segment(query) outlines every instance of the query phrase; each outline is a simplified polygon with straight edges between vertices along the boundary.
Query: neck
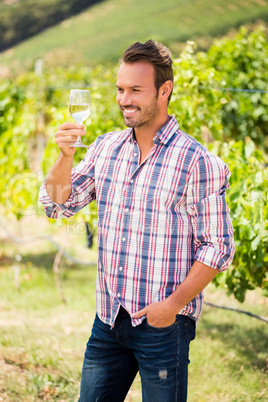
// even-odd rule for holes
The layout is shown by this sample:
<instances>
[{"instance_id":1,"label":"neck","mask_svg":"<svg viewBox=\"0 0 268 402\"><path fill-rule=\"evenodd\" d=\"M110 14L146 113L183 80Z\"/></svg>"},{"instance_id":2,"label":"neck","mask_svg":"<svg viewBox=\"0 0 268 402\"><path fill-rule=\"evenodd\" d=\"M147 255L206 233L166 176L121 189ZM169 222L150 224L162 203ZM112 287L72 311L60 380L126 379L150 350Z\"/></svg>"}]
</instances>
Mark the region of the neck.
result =
<instances>
[{"instance_id":1,"label":"neck","mask_svg":"<svg viewBox=\"0 0 268 402\"><path fill-rule=\"evenodd\" d=\"M165 115L154 124L147 127L146 126L138 127L134 128L135 137L139 145L139 146L148 147L152 147L153 145L153 139L158 131L166 124L169 118L168 114L166 113Z\"/></svg>"}]
</instances>

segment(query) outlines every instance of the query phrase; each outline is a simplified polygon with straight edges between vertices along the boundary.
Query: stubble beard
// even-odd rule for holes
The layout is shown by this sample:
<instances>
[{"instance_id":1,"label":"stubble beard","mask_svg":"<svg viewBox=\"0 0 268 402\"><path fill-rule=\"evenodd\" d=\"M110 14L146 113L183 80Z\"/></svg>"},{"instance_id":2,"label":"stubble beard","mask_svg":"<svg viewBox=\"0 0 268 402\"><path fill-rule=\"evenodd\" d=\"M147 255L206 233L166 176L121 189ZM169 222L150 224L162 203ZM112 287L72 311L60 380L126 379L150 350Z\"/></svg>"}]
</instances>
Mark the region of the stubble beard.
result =
<instances>
[{"instance_id":1,"label":"stubble beard","mask_svg":"<svg viewBox=\"0 0 268 402\"><path fill-rule=\"evenodd\" d=\"M154 123L157 119L160 113L159 107L157 103L158 96L156 96L152 101L150 105L143 109L139 108L138 109L139 116L137 116L137 120L135 120L135 116L131 117L124 117L124 123L127 127L134 128L144 127L143 128L149 127L154 124ZM129 108L131 109L131 105Z\"/></svg>"}]
</instances>

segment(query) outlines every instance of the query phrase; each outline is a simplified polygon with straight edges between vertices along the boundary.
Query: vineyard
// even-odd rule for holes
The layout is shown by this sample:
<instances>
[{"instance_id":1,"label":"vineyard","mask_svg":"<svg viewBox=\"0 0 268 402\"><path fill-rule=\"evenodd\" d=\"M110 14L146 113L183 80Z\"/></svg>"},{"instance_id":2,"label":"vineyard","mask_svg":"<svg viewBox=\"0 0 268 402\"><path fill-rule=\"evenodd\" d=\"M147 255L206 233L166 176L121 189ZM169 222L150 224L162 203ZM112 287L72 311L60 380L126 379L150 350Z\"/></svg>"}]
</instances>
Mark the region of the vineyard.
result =
<instances>
[{"instance_id":1,"label":"vineyard","mask_svg":"<svg viewBox=\"0 0 268 402\"><path fill-rule=\"evenodd\" d=\"M73 218L53 221L46 218L38 199L39 188L59 153L54 137L57 126L70 119L67 104L71 88L89 88L92 96L92 112L86 123L87 134L82 140L88 145L99 135L109 131L123 129L123 119L115 100L116 92L115 82L118 65L89 67L84 64L72 64L67 68L54 66L38 61L34 72L26 72L0 83L0 234L1 238L0 247L0 401L78 401L83 353L95 312L95 280L96 242L94 238L92 249L87 248L85 234L85 222L91 234L96 235L97 217L96 205L92 203ZM188 42L174 62L175 84L168 112L177 118L181 129L191 135L224 160L232 173L227 198L234 229L236 252L232 266L209 285L205 293L205 302L231 306L235 309L243 308L259 316L267 316L268 276L268 44L264 28L249 31L243 26L235 37L216 40L206 52L197 52L195 42ZM189 402L212 401L264 401L267 390L267 323L235 312L212 308L206 303L198 327L198 337L191 347L191 358L189 382ZM141 402L140 380L137 376L125 402ZM86 151L77 148L74 164L79 163Z\"/></svg>"}]
</instances>

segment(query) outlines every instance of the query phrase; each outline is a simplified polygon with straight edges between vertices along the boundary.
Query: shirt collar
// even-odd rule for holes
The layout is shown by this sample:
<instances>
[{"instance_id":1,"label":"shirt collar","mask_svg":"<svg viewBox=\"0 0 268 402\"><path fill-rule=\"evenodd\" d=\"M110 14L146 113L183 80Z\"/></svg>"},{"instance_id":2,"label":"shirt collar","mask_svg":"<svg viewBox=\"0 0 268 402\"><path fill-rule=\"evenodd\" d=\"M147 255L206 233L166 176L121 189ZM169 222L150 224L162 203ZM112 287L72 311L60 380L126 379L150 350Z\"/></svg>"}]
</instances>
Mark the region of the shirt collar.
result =
<instances>
[{"instance_id":1,"label":"shirt collar","mask_svg":"<svg viewBox=\"0 0 268 402\"><path fill-rule=\"evenodd\" d=\"M164 143L165 145L177 130L178 130L179 126L174 116L169 115L169 118L167 122L156 134L153 140L156 145L160 142ZM130 137L129 140L131 143L135 141L134 133L132 128L129 129L129 133Z\"/></svg>"},{"instance_id":2,"label":"shirt collar","mask_svg":"<svg viewBox=\"0 0 268 402\"><path fill-rule=\"evenodd\" d=\"M176 131L178 130L179 126L174 116L170 116L169 114L169 119L165 125L156 133L156 137L159 139L157 140L163 143L163 144L167 144L167 143Z\"/></svg>"}]
</instances>

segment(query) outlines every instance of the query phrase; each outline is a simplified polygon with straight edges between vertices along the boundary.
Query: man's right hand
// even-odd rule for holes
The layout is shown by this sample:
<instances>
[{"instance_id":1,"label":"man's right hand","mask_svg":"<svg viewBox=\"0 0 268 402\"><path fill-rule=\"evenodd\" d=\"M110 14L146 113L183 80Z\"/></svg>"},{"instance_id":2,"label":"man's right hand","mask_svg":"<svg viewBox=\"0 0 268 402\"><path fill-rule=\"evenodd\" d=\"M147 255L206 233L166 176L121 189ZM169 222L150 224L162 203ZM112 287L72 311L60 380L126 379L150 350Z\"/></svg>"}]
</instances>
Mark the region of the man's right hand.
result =
<instances>
[{"instance_id":1,"label":"man's right hand","mask_svg":"<svg viewBox=\"0 0 268 402\"><path fill-rule=\"evenodd\" d=\"M46 189L51 200L55 202L63 204L70 196L72 187L71 182L71 174L73 161L73 157L76 150L76 147L70 147L70 145L74 144L77 139L77 136L82 136L86 134L86 132L83 125L67 122L58 127L57 131L55 134L56 142L61 151L61 152L56 162L51 171L48 175L46 181Z\"/></svg>"},{"instance_id":2,"label":"man's right hand","mask_svg":"<svg viewBox=\"0 0 268 402\"><path fill-rule=\"evenodd\" d=\"M77 139L78 136L82 136L86 134L86 132L84 129L84 125L79 124L71 122L67 122L59 126L55 134L55 136L56 142L62 153L65 157L72 157L75 153L76 149L77 148L73 147L68 146L71 145L75 143Z\"/></svg>"}]
</instances>

